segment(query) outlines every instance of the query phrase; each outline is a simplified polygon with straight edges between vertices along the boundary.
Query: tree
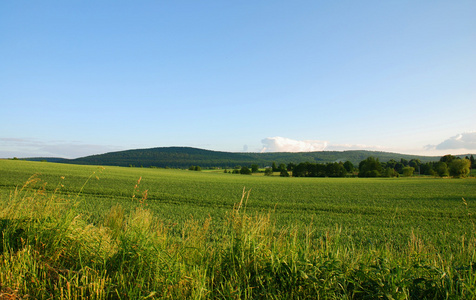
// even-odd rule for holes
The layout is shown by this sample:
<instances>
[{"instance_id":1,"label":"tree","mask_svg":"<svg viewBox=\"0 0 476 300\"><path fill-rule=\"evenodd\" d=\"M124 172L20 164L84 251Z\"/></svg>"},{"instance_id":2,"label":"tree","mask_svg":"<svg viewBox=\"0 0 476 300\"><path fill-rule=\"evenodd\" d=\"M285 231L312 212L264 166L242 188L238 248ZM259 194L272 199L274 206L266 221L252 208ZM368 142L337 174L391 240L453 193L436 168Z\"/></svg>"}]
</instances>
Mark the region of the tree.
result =
<instances>
[{"instance_id":1,"label":"tree","mask_svg":"<svg viewBox=\"0 0 476 300\"><path fill-rule=\"evenodd\" d=\"M395 169L397 163L398 162L393 159L389 160L386 164L386 167L389 168Z\"/></svg>"},{"instance_id":2,"label":"tree","mask_svg":"<svg viewBox=\"0 0 476 300\"><path fill-rule=\"evenodd\" d=\"M307 163L300 163L294 167L293 172L293 177L306 177L308 173L308 169L307 165L310 163L305 162Z\"/></svg>"},{"instance_id":3,"label":"tree","mask_svg":"<svg viewBox=\"0 0 476 300\"><path fill-rule=\"evenodd\" d=\"M470 160L471 164L470 169L471 169L476 167L475 160L472 154L470 157Z\"/></svg>"},{"instance_id":4,"label":"tree","mask_svg":"<svg viewBox=\"0 0 476 300\"><path fill-rule=\"evenodd\" d=\"M368 157L368 158L364 160L359 163L359 172L358 176L361 177L377 177L381 176L382 168L378 158L377 159L373 157Z\"/></svg>"},{"instance_id":5,"label":"tree","mask_svg":"<svg viewBox=\"0 0 476 300\"><path fill-rule=\"evenodd\" d=\"M470 173L470 168L471 164L470 160L466 159L455 159L448 164L449 173L450 175L457 178L465 177L469 175Z\"/></svg>"},{"instance_id":6,"label":"tree","mask_svg":"<svg viewBox=\"0 0 476 300\"><path fill-rule=\"evenodd\" d=\"M259 169L259 166L256 164L252 164L251 167L252 173L257 173Z\"/></svg>"},{"instance_id":7,"label":"tree","mask_svg":"<svg viewBox=\"0 0 476 300\"><path fill-rule=\"evenodd\" d=\"M278 170L278 166L277 168L276 162L272 162L272 170L273 172L277 172Z\"/></svg>"},{"instance_id":8,"label":"tree","mask_svg":"<svg viewBox=\"0 0 476 300\"><path fill-rule=\"evenodd\" d=\"M395 171L396 170L391 167L387 167L384 171L383 169L382 176L389 177L399 177L399 173Z\"/></svg>"},{"instance_id":9,"label":"tree","mask_svg":"<svg viewBox=\"0 0 476 300\"><path fill-rule=\"evenodd\" d=\"M285 169L281 169L280 174L281 177L288 177L290 176L287 170L284 168Z\"/></svg>"},{"instance_id":10,"label":"tree","mask_svg":"<svg viewBox=\"0 0 476 300\"><path fill-rule=\"evenodd\" d=\"M271 176L273 173L272 168L266 168L264 174L266 176Z\"/></svg>"},{"instance_id":11,"label":"tree","mask_svg":"<svg viewBox=\"0 0 476 300\"><path fill-rule=\"evenodd\" d=\"M346 170L349 173L353 173L355 168L354 169L354 165L351 163L353 162L347 161L345 162L344 162L343 166Z\"/></svg>"},{"instance_id":12,"label":"tree","mask_svg":"<svg viewBox=\"0 0 476 300\"><path fill-rule=\"evenodd\" d=\"M434 163L429 163L429 162L420 165L420 174L427 175L435 175L435 172L433 167Z\"/></svg>"},{"instance_id":13,"label":"tree","mask_svg":"<svg viewBox=\"0 0 476 300\"><path fill-rule=\"evenodd\" d=\"M240 174L247 175L251 175L252 171L247 167L245 166L241 168L240 173Z\"/></svg>"},{"instance_id":14,"label":"tree","mask_svg":"<svg viewBox=\"0 0 476 300\"><path fill-rule=\"evenodd\" d=\"M331 177L343 177L346 175L347 171L344 167L343 164L344 163L339 163L335 162L337 163L328 163L326 166L326 176Z\"/></svg>"},{"instance_id":15,"label":"tree","mask_svg":"<svg viewBox=\"0 0 476 300\"><path fill-rule=\"evenodd\" d=\"M404 167L403 170L403 176L408 177L414 176L413 175L415 168L413 167L407 166L409 167Z\"/></svg>"},{"instance_id":16,"label":"tree","mask_svg":"<svg viewBox=\"0 0 476 300\"><path fill-rule=\"evenodd\" d=\"M403 169L406 166L403 163L399 162L398 161L395 165L394 169L399 173L402 173Z\"/></svg>"},{"instance_id":17,"label":"tree","mask_svg":"<svg viewBox=\"0 0 476 300\"><path fill-rule=\"evenodd\" d=\"M448 165L454 160L458 158L452 155L448 154L449 155L446 155L440 158L440 162L444 162Z\"/></svg>"},{"instance_id":18,"label":"tree","mask_svg":"<svg viewBox=\"0 0 476 300\"><path fill-rule=\"evenodd\" d=\"M438 176L442 177L449 176L449 172L447 163L445 162L440 161L436 166L436 170L435 170L438 175Z\"/></svg>"},{"instance_id":19,"label":"tree","mask_svg":"<svg viewBox=\"0 0 476 300\"><path fill-rule=\"evenodd\" d=\"M408 165L411 167L415 168L413 169L419 169L417 168L421 165L421 161L418 159L411 159Z\"/></svg>"}]
</instances>

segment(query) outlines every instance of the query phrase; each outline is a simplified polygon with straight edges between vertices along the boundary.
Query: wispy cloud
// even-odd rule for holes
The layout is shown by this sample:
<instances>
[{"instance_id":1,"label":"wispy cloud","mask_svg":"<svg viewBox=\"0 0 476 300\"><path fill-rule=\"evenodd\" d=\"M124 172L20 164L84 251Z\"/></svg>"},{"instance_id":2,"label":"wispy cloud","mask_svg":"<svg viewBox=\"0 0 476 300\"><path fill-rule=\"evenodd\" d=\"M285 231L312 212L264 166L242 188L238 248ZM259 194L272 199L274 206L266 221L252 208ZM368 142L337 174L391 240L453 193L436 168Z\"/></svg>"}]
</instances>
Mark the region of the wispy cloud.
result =
<instances>
[{"instance_id":1,"label":"wispy cloud","mask_svg":"<svg viewBox=\"0 0 476 300\"><path fill-rule=\"evenodd\" d=\"M26 157L52 157L75 158L94 154L98 154L112 151L123 150L119 147L107 145L87 144L79 142L57 141L42 141L34 139L6 138L0 138L0 157L5 158L17 157L21 158Z\"/></svg>"},{"instance_id":2,"label":"wispy cloud","mask_svg":"<svg viewBox=\"0 0 476 300\"><path fill-rule=\"evenodd\" d=\"M331 151L336 151L357 150L361 150L380 151L391 151L391 148L383 146L375 145L355 144L329 144L329 145L326 149L326 150Z\"/></svg>"}]
</instances>

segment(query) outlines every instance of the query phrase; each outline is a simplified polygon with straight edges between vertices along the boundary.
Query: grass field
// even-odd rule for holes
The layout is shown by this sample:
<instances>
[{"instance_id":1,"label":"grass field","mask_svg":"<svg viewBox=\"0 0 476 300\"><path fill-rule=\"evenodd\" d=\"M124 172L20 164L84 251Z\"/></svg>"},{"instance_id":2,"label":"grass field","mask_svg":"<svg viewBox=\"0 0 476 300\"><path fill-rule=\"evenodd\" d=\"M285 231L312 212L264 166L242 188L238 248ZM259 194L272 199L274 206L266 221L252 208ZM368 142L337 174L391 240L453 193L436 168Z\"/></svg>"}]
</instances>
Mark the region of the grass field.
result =
<instances>
[{"instance_id":1,"label":"grass field","mask_svg":"<svg viewBox=\"0 0 476 300\"><path fill-rule=\"evenodd\" d=\"M352 298L476 298L475 251L476 179L404 178L286 178L161 169L82 166L7 160L0 160L0 198L2 205L3 256L0 273L12 276L0 276L0 293L17 297L27 294L37 298L61 298L72 299L84 296L101 299L154 298ZM37 278L26 280L20 264ZM237 204L243 200L246 204L237 209Z\"/></svg>"}]
</instances>

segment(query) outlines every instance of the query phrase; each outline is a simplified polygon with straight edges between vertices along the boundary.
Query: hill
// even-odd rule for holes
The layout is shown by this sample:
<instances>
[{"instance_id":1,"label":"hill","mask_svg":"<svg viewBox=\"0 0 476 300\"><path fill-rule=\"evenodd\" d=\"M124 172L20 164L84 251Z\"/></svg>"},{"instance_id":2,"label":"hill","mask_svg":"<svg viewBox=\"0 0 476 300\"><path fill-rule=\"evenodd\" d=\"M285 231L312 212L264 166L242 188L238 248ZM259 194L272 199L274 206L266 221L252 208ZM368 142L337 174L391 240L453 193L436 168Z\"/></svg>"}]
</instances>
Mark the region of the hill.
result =
<instances>
[{"instance_id":1,"label":"hill","mask_svg":"<svg viewBox=\"0 0 476 300\"><path fill-rule=\"evenodd\" d=\"M370 156L376 157L383 162L394 159L399 161L402 158L407 160L414 159L419 159L423 162L438 161L440 157L420 156L385 152L357 150L347 151L328 151L308 152L290 153L286 152L264 153L241 153L214 151L188 147L162 147L157 148L141 149L121 151L89 156L75 159L66 159L60 160L57 162L65 163L89 165L97 165L158 167L187 168L192 165L198 165L202 167L211 167L232 168L239 165L244 166L248 166L252 164L257 164L262 167L269 166L274 162L278 164L283 163L298 163L302 162L321 163L344 161L350 161L357 166L359 162Z\"/></svg>"}]
</instances>

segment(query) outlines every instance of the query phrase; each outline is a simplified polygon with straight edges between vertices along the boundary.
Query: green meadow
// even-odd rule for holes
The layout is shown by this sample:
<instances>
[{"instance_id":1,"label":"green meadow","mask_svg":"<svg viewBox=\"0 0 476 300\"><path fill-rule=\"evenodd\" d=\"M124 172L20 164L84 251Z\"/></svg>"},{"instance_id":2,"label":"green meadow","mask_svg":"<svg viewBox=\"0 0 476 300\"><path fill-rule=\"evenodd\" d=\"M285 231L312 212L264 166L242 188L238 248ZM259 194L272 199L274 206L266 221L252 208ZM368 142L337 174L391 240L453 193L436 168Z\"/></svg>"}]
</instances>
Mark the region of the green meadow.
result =
<instances>
[{"instance_id":1,"label":"green meadow","mask_svg":"<svg viewBox=\"0 0 476 300\"><path fill-rule=\"evenodd\" d=\"M427 177L391 178L286 178L275 176L242 175L169 169L84 166L0 159L0 224L2 231L0 270L0 294L19 299L26 296L42 299L138 299L142 298L199 299L376 299L476 299L476 178L446 179Z\"/></svg>"}]
</instances>

